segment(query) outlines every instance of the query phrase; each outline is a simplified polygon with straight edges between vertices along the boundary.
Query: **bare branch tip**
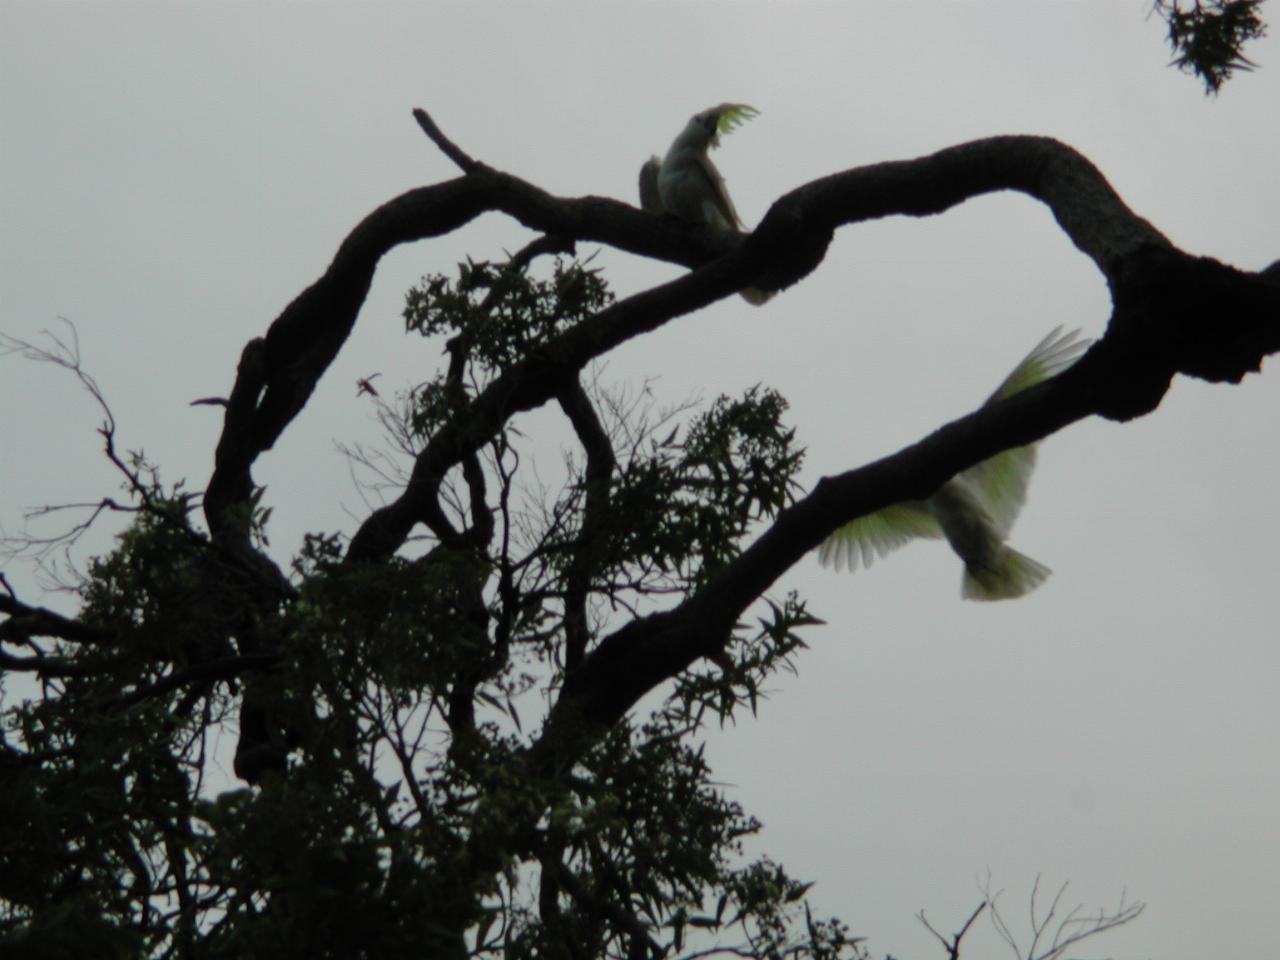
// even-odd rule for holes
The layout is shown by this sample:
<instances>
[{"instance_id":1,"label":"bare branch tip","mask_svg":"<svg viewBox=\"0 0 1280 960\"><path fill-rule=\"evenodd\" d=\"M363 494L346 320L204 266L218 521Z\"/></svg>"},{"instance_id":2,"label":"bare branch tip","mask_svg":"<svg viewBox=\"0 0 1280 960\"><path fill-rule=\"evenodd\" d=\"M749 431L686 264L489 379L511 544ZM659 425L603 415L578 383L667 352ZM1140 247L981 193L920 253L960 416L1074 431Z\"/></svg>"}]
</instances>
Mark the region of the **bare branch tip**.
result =
<instances>
[{"instance_id":1,"label":"bare branch tip","mask_svg":"<svg viewBox=\"0 0 1280 960\"><path fill-rule=\"evenodd\" d=\"M466 174L472 173L481 165L446 137L426 111L421 108L414 108L413 115L419 126L433 143Z\"/></svg>"}]
</instances>

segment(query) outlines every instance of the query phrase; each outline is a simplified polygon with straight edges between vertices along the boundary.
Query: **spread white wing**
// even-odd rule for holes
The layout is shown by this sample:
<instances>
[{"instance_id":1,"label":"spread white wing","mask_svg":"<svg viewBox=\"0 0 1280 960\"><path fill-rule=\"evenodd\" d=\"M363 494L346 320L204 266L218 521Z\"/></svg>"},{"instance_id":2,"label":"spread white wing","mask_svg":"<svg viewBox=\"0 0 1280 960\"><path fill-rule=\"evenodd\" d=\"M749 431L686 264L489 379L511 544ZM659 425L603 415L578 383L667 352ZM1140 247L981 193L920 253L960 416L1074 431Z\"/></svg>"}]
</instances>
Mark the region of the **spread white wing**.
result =
<instances>
[{"instance_id":1,"label":"spread white wing","mask_svg":"<svg viewBox=\"0 0 1280 960\"><path fill-rule=\"evenodd\" d=\"M1005 450L961 473L962 478L979 497L1001 539L1007 536L1025 500L1030 477L1036 461L1036 444ZM1010 373L983 406L1010 397L1059 373L1076 361L1089 345L1090 341L1081 338L1078 329L1064 333L1060 325L1041 341Z\"/></svg>"},{"instance_id":2,"label":"spread white wing","mask_svg":"<svg viewBox=\"0 0 1280 960\"><path fill-rule=\"evenodd\" d=\"M860 566L869 567L876 558L884 556L913 539L920 538L934 539L942 536L941 526L923 501L906 501L856 519L836 530L820 546L818 551L820 563L825 566L832 566L837 570L855 570Z\"/></svg>"}]
</instances>

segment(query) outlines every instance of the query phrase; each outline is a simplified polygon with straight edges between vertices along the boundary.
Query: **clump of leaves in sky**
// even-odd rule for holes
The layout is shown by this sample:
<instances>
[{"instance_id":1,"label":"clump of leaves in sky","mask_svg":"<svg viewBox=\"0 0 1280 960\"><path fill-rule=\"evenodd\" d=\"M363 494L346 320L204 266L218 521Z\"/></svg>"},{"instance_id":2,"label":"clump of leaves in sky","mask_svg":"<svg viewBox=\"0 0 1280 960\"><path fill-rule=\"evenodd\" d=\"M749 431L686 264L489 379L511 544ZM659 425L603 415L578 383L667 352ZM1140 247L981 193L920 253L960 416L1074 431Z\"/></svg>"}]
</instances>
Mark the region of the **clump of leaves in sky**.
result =
<instances>
[{"instance_id":1,"label":"clump of leaves in sky","mask_svg":"<svg viewBox=\"0 0 1280 960\"><path fill-rule=\"evenodd\" d=\"M1208 92L1216 94L1235 71L1248 71L1257 66L1242 53L1246 44L1265 35L1266 27L1259 13L1263 0L1194 0L1190 5L1181 0L1155 0L1154 9L1167 22L1169 43L1175 55L1173 62L1178 68L1199 76Z\"/></svg>"}]
</instances>

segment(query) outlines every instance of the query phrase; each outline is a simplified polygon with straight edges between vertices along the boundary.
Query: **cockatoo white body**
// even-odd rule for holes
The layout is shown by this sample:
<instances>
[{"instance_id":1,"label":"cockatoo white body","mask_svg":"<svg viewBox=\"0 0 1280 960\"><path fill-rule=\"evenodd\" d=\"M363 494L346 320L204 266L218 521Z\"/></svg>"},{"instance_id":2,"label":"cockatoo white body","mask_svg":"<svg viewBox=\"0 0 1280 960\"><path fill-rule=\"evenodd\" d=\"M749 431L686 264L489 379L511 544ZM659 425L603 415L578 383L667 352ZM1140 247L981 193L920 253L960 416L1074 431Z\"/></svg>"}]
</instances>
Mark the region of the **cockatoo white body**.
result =
<instances>
[{"instance_id":1,"label":"cockatoo white body","mask_svg":"<svg viewBox=\"0 0 1280 960\"><path fill-rule=\"evenodd\" d=\"M745 104L724 103L701 112L692 117L660 161L655 155L642 167L639 185L642 208L650 212L671 214L687 222L704 224L718 230L733 231L741 230L743 226L726 188L724 180L708 155L708 149L718 146L720 135L757 115L758 111ZM773 295L753 288L742 291L743 298L756 305L766 302Z\"/></svg>"},{"instance_id":2,"label":"cockatoo white body","mask_svg":"<svg viewBox=\"0 0 1280 960\"><path fill-rule=\"evenodd\" d=\"M976 600L995 600L1019 597L1038 587L1051 573L1047 567L1008 546L1004 542L1025 499L1028 482L1035 463L1035 444L1002 452L953 477L925 501L906 501L857 519L836 531L818 547L821 564L852 570L870 563L912 539L945 537L965 564L961 596ZM1005 399L1066 369L1084 352L1090 341L1080 339L1078 330L1063 334L1059 326L1037 345L993 393L986 404Z\"/></svg>"}]
</instances>

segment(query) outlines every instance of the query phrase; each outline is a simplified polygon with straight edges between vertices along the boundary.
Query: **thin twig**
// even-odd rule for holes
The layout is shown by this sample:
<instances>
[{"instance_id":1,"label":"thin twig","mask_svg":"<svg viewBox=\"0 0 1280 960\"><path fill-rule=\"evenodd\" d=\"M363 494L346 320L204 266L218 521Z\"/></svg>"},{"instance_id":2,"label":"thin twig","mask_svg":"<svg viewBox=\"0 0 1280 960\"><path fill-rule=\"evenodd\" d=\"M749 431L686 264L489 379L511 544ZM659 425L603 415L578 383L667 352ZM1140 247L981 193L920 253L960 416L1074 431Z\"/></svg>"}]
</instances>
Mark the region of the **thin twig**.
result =
<instances>
[{"instance_id":1,"label":"thin twig","mask_svg":"<svg viewBox=\"0 0 1280 960\"><path fill-rule=\"evenodd\" d=\"M950 960L959 960L959 953L961 941L977 918L988 905L988 901L984 900L972 913L959 931L949 941L932 926L927 919L923 909L916 915L921 923L934 935L947 951Z\"/></svg>"}]
</instances>

